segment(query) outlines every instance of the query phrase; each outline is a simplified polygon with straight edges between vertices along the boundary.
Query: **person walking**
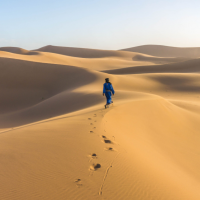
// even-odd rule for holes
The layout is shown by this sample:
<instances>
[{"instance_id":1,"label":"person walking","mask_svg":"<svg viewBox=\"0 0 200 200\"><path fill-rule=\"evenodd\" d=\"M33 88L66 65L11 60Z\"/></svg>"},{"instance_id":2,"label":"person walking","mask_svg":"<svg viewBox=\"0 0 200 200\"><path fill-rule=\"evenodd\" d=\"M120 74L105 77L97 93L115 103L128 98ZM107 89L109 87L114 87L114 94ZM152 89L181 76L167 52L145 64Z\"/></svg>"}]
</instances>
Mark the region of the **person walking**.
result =
<instances>
[{"instance_id":1,"label":"person walking","mask_svg":"<svg viewBox=\"0 0 200 200\"><path fill-rule=\"evenodd\" d=\"M105 105L105 110L108 106L109 109L109 105L114 102L112 100L112 95L116 94L115 93L115 92L112 85L109 81L109 78L107 78L106 77L105 82L103 85L103 97L105 94L107 101Z\"/></svg>"}]
</instances>

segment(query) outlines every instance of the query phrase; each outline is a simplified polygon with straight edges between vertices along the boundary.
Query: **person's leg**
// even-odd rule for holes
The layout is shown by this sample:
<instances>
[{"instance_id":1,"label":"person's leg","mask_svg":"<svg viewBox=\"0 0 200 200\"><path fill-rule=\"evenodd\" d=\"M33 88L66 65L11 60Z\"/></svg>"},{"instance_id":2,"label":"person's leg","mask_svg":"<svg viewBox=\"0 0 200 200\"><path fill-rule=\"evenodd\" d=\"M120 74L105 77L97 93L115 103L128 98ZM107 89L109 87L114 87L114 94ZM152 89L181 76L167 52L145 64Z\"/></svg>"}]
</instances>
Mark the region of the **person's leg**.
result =
<instances>
[{"instance_id":1,"label":"person's leg","mask_svg":"<svg viewBox=\"0 0 200 200\"><path fill-rule=\"evenodd\" d=\"M112 103L111 92L107 92L105 93L107 100L107 105L111 104Z\"/></svg>"},{"instance_id":2,"label":"person's leg","mask_svg":"<svg viewBox=\"0 0 200 200\"><path fill-rule=\"evenodd\" d=\"M105 94L106 98L105 110L107 108L107 104L108 100L107 91Z\"/></svg>"},{"instance_id":3,"label":"person's leg","mask_svg":"<svg viewBox=\"0 0 200 200\"><path fill-rule=\"evenodd\" d=\"M105 93L106 99L105 109L108 108L109 108L110 101L110 97L109 92L107 92Z\"/></svg>"}]
</instances>

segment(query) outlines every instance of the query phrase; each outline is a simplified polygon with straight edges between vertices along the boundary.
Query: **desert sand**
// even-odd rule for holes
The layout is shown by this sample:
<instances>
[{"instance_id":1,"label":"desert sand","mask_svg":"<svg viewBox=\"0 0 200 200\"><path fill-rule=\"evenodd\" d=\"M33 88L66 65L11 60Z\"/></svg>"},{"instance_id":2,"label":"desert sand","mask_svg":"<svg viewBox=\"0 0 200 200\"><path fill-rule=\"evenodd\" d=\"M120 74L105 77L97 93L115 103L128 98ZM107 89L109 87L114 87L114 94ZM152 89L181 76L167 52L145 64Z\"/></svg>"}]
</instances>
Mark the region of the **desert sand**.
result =
<instances>
[{"instance_id":1,"label":"desert sand","mask_svg":"<svg viewBox=\"0 0 200 200\"><path fill-rule=\"evenodd\" d=\"M31 51L14 47L4 47L0 48L0 159L0 200L7 200L165 200L200 200L200 73L200 48L180 48L150 45L146 45L117 51L86 49L67 47L48 46ZM116 93L113 97L114 104L109 109L104 109L105 99L102 94L102 86L106 77L110 78Z\"/></svg>"}]
</instances>

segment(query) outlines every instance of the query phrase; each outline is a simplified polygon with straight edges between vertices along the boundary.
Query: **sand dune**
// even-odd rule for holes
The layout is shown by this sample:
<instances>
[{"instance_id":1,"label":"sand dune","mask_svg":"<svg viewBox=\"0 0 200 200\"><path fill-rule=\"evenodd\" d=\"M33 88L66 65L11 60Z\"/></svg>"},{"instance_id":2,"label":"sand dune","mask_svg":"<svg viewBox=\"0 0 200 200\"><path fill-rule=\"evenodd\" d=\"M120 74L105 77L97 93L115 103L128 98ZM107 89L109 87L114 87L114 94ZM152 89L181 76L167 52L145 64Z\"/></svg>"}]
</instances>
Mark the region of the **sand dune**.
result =
<instances>
[{"instance_id":1,"label":"sand dune","mask_svg":"<svg viewBox=\"0 0 200 200\"><path fill-rule=\"evenodd\" d=\"M145 53L138 51L133 51L138 53L132 53L125 49L125 51L102 50L94 49L75 48L71 47L65 47L53 46L49 45L35 50L34 51L44 52L48 52L65 55L74 57L89 58L99 58L114 57L126 59L130 59L142 61L150 61L163 63L164 62L178 62L182 60L185 60L185 58L165 58L169 56L167 56L163 54L165 56L149 56L151 55L151 51L150 53ZM175 56L170 56L173 57Z\"/></svg>"},{"instance_id":2,"label":"sand dune","mask_svg":"<svg viewBox=\"0 0 200 200\"><path fill-rule=\"evenodd\" d=\"M141 66L137 66L125 68L108 70L104 71L105 72L111 74L132 74L151 73L195 73L200 72L200 59L191 59L193 60L184 61L182 62L159 65L153 65Z\"/></svg>"},{"instance_id":3,"label":"sand dune","mask_svg":"<svg viewBox=\"0 0 200 200\"><path fill-rule=\"evenodd\" d=\"M141 45L143 46L131 47L133 48L122 49L122 51L124 51L137 52L154 56L163 57L181 57L196 58L200 57L200 48L198 47L188 48L174 47L158 45Z\"/></svg>"},{"instance_id":4,"label":"sand dune","mask_svg":"<svg viewBox=\"0 0 200 200\"><path fill-rule=\"evenodd\" d=\"M37 55L38 53L33 51L29 51L21 48L15 47L2 47L1 46L0 51L3 51L17 54L28 55Z\"/></svg>"},{"instance_id":5,"label":"sand dune","mask_svg":"<svg viewBox=\"0 0 200 200\"><path fill-rule=\"evenodd\" d=\"M112 57L131 57L129 56L133 54L130 52L124 52L108 50L104 50L88 49L81 48L65 47L55 46L49 45L35 50L33 51L48 52L59 54L76 57L87 58L95 58Z\"/></svg>"},{"instance_id":6,"label":"sand dune","mask_svg":"<svg viewBox=\"0 0 200 200\"><path fill-rule=\"evenodd\" d=\"M174 55L166 58L170 55L164 51L162 55L148 55L143 52L109 51L48 46L32 52L17 48L0 48L0 93L1 97L0 106L0 174L1 178L0 187L0 199L9 200L53 200L57 199L84 200L104 199L115 200L128 200L132 199L143 200L200 200L199 186L200 182L200 149L199 145L200 141L199 133L200 125L200 88L199 59L183 58L177 58L178 53L174 50ZM102 96L102 85L106 77L109 77L115 89L114 104L108 109L104 109L105 97Z\"/></svg>"},{"instance_id":7,"label":"sand dune","mask_svg":"<svg viewBox=\"0 0 200 200\"><path fill-rule=\"evenodd\" d=\"M36 51L31 51L23 50L28 52L20 54L13 53L13 49L17 49L21 52L21 49L14 47L7 49L7 51L0 51L0 57L7 58L11 58L29 61L48 63L61 64L82 67L98 71L117 69L125 68L134 66L155 65L180 62L183 61L188 60L188 58L173 58L157 57L139 53L132 52L114 51L98 50L88 49L88 50L76 48L59 47L51 46L48 53L42 50ZM91 59L87 59L88 56L93 58ZM83 53L80 56L79 52ZM46 47L43 48L46 49Z\"/></svg>"}]
</instances>

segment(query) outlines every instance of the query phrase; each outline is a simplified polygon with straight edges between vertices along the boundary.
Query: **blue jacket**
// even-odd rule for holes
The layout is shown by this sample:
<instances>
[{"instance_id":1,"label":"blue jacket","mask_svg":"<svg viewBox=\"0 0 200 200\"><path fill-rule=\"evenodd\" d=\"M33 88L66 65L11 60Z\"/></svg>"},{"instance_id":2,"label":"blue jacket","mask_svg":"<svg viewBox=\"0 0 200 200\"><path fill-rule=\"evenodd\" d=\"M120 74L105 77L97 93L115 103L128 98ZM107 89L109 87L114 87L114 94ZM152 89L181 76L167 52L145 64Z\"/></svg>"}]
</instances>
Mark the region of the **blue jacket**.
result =
<instances>
[{"instance_id":1,"label":"blue jacket","mask_svg":"<svg viewBox=\"0 0 200 200\"><path fill-rule=\"evenodd\" d=\"M104 83L103 88L103 93L110 92L112 92L112 94L115 94L115 92L111 83Z\"/></svg>"}]
</instances>

